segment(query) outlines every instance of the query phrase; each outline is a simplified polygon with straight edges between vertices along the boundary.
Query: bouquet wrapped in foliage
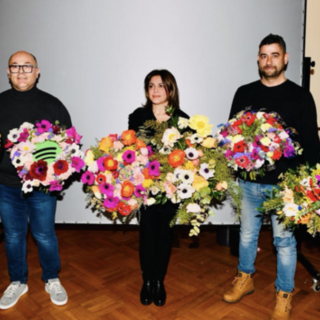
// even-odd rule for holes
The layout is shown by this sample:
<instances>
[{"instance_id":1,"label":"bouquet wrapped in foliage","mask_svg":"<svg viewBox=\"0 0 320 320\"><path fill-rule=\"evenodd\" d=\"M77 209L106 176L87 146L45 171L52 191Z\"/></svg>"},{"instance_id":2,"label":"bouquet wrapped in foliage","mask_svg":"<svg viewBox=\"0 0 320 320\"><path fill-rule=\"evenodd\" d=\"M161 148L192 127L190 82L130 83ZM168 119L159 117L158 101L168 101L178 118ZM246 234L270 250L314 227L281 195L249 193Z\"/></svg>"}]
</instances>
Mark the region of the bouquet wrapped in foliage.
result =
<instances>
[{"instance_id":1,"label":"bouquet wrapped in foliage","mask_svg":"<svg viewBox=\"0 0 320 320\"><path fill-rule=\"evenodd\" d=\"M315 236L317 232L320 232L320 166L318 163L315 168L311 168L305 165L300 166L296 171L289 169L286 173L281 176L282 181L279 183L279 187L274 189L268 201L264 202L261 211L271 211L275 210L286 227L294 228L298 225L303 224L307 226L307 230L311 235Z\"/></svg>"},{"instance_id":2,"label":"bouquet wrapped in foliage","mask_svg":"<svg viewBox=\"0 0 320 320\"><path fill-rule=\"evenodd\" d=\"M86 152L85 161L88 170L82 175L82 182L87 185L86 192L88 193L87 200L92 208L98 211L99 215L109 212L112 214L112 219L120 218L123 222L133 217L142 204L147 205L152 205L152 201L148 201L148 194L152 185L156 184L160 174L159 168L160 164L155 158L151 148L146 146L142 140L136 138L135 131L131 130L126 130L119 136L116 134L112 134L100 140L97 146L93 146Z\"/></svg>"},{"instance_id":3,"label":"bouquet wrapped in foliage","mask_svg":"<svg viewBox=\"0 0 320 320\"><path fill-rule=\"evenodd\" d=\"M59 125L58 120L53 124L46 120L42 120L34 125L27 122L23 123L20 127L10 130L8 136L8 140L6 144L7 149L10 153L10 158L18 174L22 181L22 189L25 193L33 191L33 187L42 187L46 190L53 191L61 191L64 181L72 175L72 173L80 171L84 165L83 159L84 155L80 148L80 143L81 137L76 131L74 127L66 129Z\"/></svg>"},{"instance_id":4,"label":"bouquet wrapped in foliage","mask_svg":"<svg viewBox=\"0 0 320 320\"><path fill-rule=\"evenodd\" d=\"M207 117L202 115L195 115L189 119L173 116L166 122L159 123L153 120L146 121L144 125L139 131L138 135L146 144L151 145L160 164L161 172L160 177L161 183L159 188L153 190L154 200L157 203L169 200L180 205L176 216L172 222L173 225L178 219L181 224L191 223L192 227L189 236L196 235L200 232L199 227L208 217L211 212L213 198L219 201L224 199L226 194L230 194L237 207L239 207L240 199L240 192L234 181L234 177L223 154L215 149L217 145L217 140L210 136L212 128ZM156 133L150 137L149 131L151 130Z\"/></svg>"},{"instance_id":5,"label":"bouquet wrapped in foliage","mask_svg":"<svg viewBox=\"0 0 320 320\"><path fill-rule=\"evenodd\" d=\"M275 113L271 113L251 111L241 111L233 118L226 123L218 126L217 138L219 143L219 146L223 151L230 165L234 170L239 171L243 178L246 179L248 172L251 179L255 180L257 174L263 176L267 166L270 170L275 162L282 157L291 158L297 154L302 152L299 145L290 138L295 130L290 128L284 128L279 115Z\"/></svg>"}]
</instances>

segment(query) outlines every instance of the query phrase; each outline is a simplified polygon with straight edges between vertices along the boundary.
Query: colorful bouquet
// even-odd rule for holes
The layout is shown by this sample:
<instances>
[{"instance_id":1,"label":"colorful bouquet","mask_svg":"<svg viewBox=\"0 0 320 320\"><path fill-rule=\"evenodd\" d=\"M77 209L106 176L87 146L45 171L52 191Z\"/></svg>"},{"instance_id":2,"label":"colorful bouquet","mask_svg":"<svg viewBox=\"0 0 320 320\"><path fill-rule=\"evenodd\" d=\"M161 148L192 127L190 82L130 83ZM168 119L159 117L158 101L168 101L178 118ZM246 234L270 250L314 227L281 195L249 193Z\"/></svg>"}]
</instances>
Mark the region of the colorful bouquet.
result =
<instances>
[{"instance_id":1,"label":"colorful bouquet","mask_svg":"<svg viewBox=\"0 0 320 320\"><path fill-rule=\"evenodd\" d=\"M286 227L293 228L298 225L303 224L307 226L307 230L311 235L315 236L317 232L320 232L320 166L318 163L315 168L310 168L305 165L300 166L296 171L290 169L286 173L281 175L282 181L278 184L278 188L274 189L268 201L264 202L261 211L271 211L275 210L279 217Z\"/></svg>"},{"instance_id":2,"label":"colorful bouquet","mask_svg":"<svg viewBox=\"0 0 320 320\"><path fill-rule=\"evenodd\" d=\"M277 113L271 113L251 111L241 111L232 119L225 124L219 125L219 129L217 135L219 146L223 151L230 165L234 170L239 171L245 180L248 172L251 180L255 180L257 174L263 176L266 169L271 170L276 160L279 160L282 156L286 158L291 158L302 152L298 143L294 142L291 137L295 131L290 128L283 128L280 117Z\"/></svg>"},{"instance_id":3,"label":"colorful bouquet","mask_svg":"<svg viewBox=\"0 0 320 320\"><path fill-rule=\"evenodd\" d=\"M226 197L226 193L230 194L236 205L239 209L240 203L240 194L239 189L234 182L234 178L224 155L216 150L217 140L210 135L212 128L207 117L202 115L195 115L189 119L173 116L166 122L159 123L152 120L146 122L139 132L138 135L145 143L152 146L160 165L161 171L160 177L161 183L159 188L153 192L155 203L166 202L168 199L174 203L180 203L176 217L172 222L173 225L178 219L181 224L191 223L192 227L190 232L190 236L199 234L200 223L204 222L212 212L211 210L213 198L221 202ZM150 135L150 131L155 132L155 134ZM173 110L166 110L169 113Z\"/></svg>"},{"instance_id":4,"label":"colorful bouquet","mask_svg":"<svg viewBox=\"0 0 320 320\"><path fill-rule=\"evenodd\" d=\"M9 131L8 138L6 145L7 149L10 153L10 159L23 183L22 189L25 193L33 191L33 187L44 187L44 189L51 191L61 191L64 181L75 172L80 172L84 164L83 159L84 155L79 146L81 138L74 127L67 129L60 126L58 120L53 124L46 120L42 120L34 125L27 122L23 123L20 128L16 128Z\"/></svg>"},{"instance_id":5,"label":"colorful bouquet","mask_svg":"<svg viewBox=\"0 0 320 320\"><path fill-rule=\"evenodd\" d=\"M112 214L112 219L120 218L124 222L128 219L132 218L138 211L141 205L152 205L153 201L148 199L148 195L157 184L158 179L160 175L160 164L155 158L151 148L146 146L142 140L136 138L135 131L131 130L126 130L119 136L115 133L101 139L97 146L93 146L86 152L85 161L88 170L82 175L82 182L87 185L86 192L88 193L87 200L92 208L98 211L99 215L109 212Z\"/></svg>"}]
</instances>

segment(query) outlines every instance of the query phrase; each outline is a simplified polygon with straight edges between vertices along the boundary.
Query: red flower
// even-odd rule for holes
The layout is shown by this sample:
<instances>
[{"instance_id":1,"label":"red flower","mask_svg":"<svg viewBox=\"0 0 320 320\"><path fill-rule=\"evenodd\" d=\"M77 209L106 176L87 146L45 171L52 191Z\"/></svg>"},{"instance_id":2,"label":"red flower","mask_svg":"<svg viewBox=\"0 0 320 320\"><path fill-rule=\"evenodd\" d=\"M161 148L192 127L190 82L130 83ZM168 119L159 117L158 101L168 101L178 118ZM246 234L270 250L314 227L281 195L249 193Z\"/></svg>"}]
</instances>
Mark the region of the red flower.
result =
<instances>
[{"instance_id":1,"label":"red flower","mask_svg":"<svg viewBox=\"0 0 320 320\"><path fill-rule=\"evenodd\" d=\"M240 157L235 159L236 164L240 167L242 168L246 168L248 166L249 162L249 161L248 157L243 155L243 156Z\"/></svg>"},{"instance_id":2,"label":"red flower","mask_svg":"<svg viewBox=\"0 0 320 320\"><path fill-rule=\"evenodd\" d=\"M114 179L118 178L119 174L119 172L114 170L115 171L111 171L111 173Z\"/></svg>"},{"instance_id":3,"label":"red flower","mask_svg":"<svg viewBox=\"0 0 320 320\"><path fill-rule=\"evenodd\" d=\"M241 117L242 121L248 125L250 127L254 122L256 118L256 116L250 112L246 113Z\"/></svg>"},{"instance_id":4,"label":"red flower","mask_svg":"<svg viewBox=\"0 0 320 320\"><path fill-rule=\"evenodd\" d=\"M69 166L67 161L63 160L59 160L53 165L54 173L57 175L59 175L66 172L67 171L68 171Z\"/></svg>"},{"instance_id":5,"label":"red flower","mask_svg":"<svg viewBox=\"0 0 320 320\"><path fill-rule=\"evenodd\" d=\"M118 165L118 161L113 159L111 156L107 156L103 161L104 166L106 170L113 171L111 170L116 170Z\"/></svg>"},{"instance_id":6,"label":"red flower","mask_svg":"<svg viewBox=\"0 0 320 320\"><path fill-rule=\"evenodd\" d=\"M261 145L261 149L265 152L269 152L269 148L267 146Z\"/></svg>"},{"instance_id":7,"label":"red flower","mask_svg":"<svg viewBox=\"0 0 320 320\"><path fill-rule=\"evenodd\" d=\"M95 179L98 184L106 183L106 176L102 174L98 174L96 178L97 179Z\"/></svg>"},{"instance_id":8,"label":"red flower","mask_svg":"<svg viewBox=\"0 0 320 320\"><path fill-rule=\"evenodd\" d=\"M234 144L233 151L234 152L244 152L246 147L246 143L242 140L239 142Z\"/></svg>"},{"instance_id":9,"label":"red flower","mask_svg":"<svg viewBox=\"0 0 320 320\"><path fill-rule=\"evenodd\" d=\"M39 160L38 162L35 162L31 165L29 173L32 178L35 179L42 181L44 181L46 178L48 168L47 164L48 163L43 160Z\"/></svg>"},{"instance_id":10,"label":"red flower","mask_svg":"<svg viewBox=\"0 0 320 320\"><path fill-rule=\"evenodd\" d=\"M6 143L4 146L4 148L9 148L13 146L13 143L9 140L7 138Z\"/></svg>"},{"instance_id":11,"label":"red flower","mask_svg":"<svg viewBox=\"0 0 320 320\"><path fill-rule=\"evenodd\" d=\"M116 134L109 134L109 136L108 136L112 141L113 142L117 140L118 135Z\"/></svg>"},{"instance_id":12,"label":"red flower","mask_svg":"<svg viewBox=\"0 0 320 320\"><path fill-rule=\"evenodd\" d=\"M281 158L282 154L281 150L278 149L274 151L272 158L273 160L277 160Z\"/></svg>"},{"instance_id":13,"label":"red flower","mask_svg":"<svg viewBox=\"0 0 320 320\"><path fill-rule=\"evenodd\" d=\"M126 205L124 202L120 201L117 205L116 210L117 208L117 210L121 215L126 216L130 214L132 210L131 209L130 205Z\"/></svg>"}]
</instances>

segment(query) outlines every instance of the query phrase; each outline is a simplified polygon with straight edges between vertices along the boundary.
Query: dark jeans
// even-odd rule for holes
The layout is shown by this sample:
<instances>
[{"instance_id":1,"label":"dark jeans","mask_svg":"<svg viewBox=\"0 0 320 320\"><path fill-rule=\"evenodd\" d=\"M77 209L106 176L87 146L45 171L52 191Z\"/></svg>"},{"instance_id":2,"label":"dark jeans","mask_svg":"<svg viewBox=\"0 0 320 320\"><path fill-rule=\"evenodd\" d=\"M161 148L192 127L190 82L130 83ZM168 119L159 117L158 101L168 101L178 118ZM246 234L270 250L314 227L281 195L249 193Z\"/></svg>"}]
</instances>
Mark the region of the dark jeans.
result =
<instances>
[{"instance_id":1,"label":"dark jeans","mask_svg":"<svg viewBox=\"0 0 320 320\"><path fill-rule=\"evenodd\" d=\"M154 279L162 281L164 280L171 253L173 232L173 228L169 226L170 222L176 213L178 206L168 202L164 205L154 205L145 208L141 207L140 222L140 245L139 249L140 257L140 262L143 278L145 281Z\"/></svg>"},{"instance_id":2,"label":"dark jeans","mask_svg":"<svg viewBox=\"0 0 320 320\"><path fill-rule=\"evenodd\" d=\"M24 195L20 188L14 188L5 186L0 184L0 214L4 229L6 254L8 261L8 266L10 281L19 281L26 284L28 269L26 258L27 254L27 242L28 220L29 220L31 231L37 243L40 262L43 271L42 280L45 281L58 277L58 272L60 269L60 260L58 250L58 244L54 228L55 220L56 197L40 191L35 191Z\"/></svg>"}]
</instances>

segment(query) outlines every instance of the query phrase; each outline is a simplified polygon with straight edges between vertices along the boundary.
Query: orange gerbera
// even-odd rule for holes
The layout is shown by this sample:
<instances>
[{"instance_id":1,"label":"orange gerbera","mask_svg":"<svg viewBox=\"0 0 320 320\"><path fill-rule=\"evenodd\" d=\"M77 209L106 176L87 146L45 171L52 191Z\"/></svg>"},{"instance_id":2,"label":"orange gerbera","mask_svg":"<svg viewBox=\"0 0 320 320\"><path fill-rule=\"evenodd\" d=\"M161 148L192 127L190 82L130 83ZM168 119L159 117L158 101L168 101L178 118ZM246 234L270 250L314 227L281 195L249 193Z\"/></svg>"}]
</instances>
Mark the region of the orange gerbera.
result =
<instances>
[{"instance_id":1,"label":"orange gerbera","mask_svg":"<svg viewBox=\"0 0 320 320\"><path fill-rule=\"evenodd\" d=\"M118 161L113 159L111 156L107 156L103 161L104 166L106 170L113 171L111 170L116 170L118 165Z\"/></svg>"},{"instance_id":2,"label":"orange gerbera","mask_svg":"<svg viewBox=\"0 0 320 320\"><path fill-rule=\"evenodd\" d=\"M125 130L121 135L121 140L124 145L128 146L134 144L136 141L136 132L133 130Z\"/></svg>"},{"instance_id":3,"label":"orange gerbera","mask_svg":"<svg viewBox=\"0 0 320 320\"><path fill-rule=\"evenodd\" d=\"M108 153L110 148L113 146L113 142L111 138L109 137L106 137L102 138L99 142L99 149L107 153Z\"/></svg>"},{"instance_id":4,"label":"orange gerbera","mask_svg":"<svg viewBox=\"0 0 320 320\"><path fill-rule=\"evenodd\" d=\"M134 191L134 185L129 181L127 180L122 183L121 196L127 198L131 197Z\"/></svg>"},{"instance_id":5,"label":"orange gerbera","mask_svg":"<svg viewBox=\"0 0 320 320\"><path fill-rule=\"evenodd\" d=\"M185 154L183 150L177 149L175 150L169 154L168 158L168 162L171 166L175 168L183 164L185 158Z\"/></svg>"},{"instance_id":6,"label":"orange gerbera","mask_svg":"<svg viewBox=\"0 0 320 320\"><path fill-rule=\"evenodd\" d=\"M141 139L137 138L135 144L136 142L136 150L143 148L146 148L146 145Z\"/></svg>"},{"instance_id":7,"label":"orange gerbera","mask_svg":"<svg viewBox=\"0 0 320 320\"><path fill-rule=\"evenodd\" d=\"M126 205L124 202L120 201L117 205L116 210L117 208L117 210L121 215L126 216L130 214L132 210L131 209L130 205Z\"/></svg>"}]
</instances>

